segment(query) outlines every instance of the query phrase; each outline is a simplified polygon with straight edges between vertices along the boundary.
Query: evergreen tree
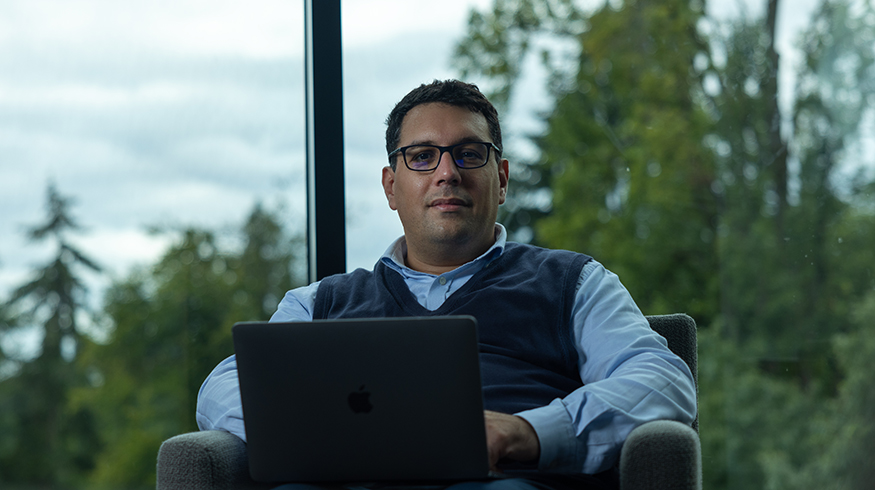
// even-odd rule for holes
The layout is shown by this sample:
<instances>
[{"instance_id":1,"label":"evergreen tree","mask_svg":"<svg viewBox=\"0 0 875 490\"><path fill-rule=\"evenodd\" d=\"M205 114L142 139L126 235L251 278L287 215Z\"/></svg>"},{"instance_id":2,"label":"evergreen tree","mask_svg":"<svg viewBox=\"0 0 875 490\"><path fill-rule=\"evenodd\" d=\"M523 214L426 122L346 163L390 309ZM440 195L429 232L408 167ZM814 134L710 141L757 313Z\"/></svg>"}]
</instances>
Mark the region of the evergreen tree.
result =
<instances>
[{"instance_id":1,"label":"evergreen tree","mask_svg":"<svg viewBox=\"0 0 875 490\"><path fill-rule=\"evenodd\" d=\"M0 381L0 410L2 414L3 442L0 446L0 483L60 486L74 484L78 476L91 467L93 452L96 448L95 423L88 410L67 410L70 390L85 383L83 374L73 362L80 347L86 342L79 327L80 315L88 311L85 287L81 278L81 270L101 271L100 267L70 243L68 234L81 229L69 212L70 200L59 194L54 185L48 185L48 215L46 221L28 230L28 237L34 242L51 242L55 248L54 258L35 272L31 280L14 291L4 308L5 312L1 333L26 330L41 338L35 358L12 357L16 368L12 377Z\"/></svg>"},{"instance_id":2,"label":"evergreen tree","mask_svg":"<svg viewBox=\"0 0 875 490\"><path fill-rule=\"evenodd\" d=\"M620 275L640 306L649 313L688 311L701 322L709 323L718 310L715 253L716 205L712 194L713 158L700 144L712 123L698 102L699 75L691 70L695 57L707 49L695 27L704 14L698 2L635 0L618 7L615 2L601 6L585 21L573 2L548 2L546 7L525 1L497 1L489 14L472 14L467 36L457 50L461 67L484 76L497 76L498 95L510 94L520 57L532 43L533 37L550 28L579 45L579 55L575 62L544 56L552 73L548 80L556 101L544 135L534 138L541 151L540 160L516 170L523 177L512 182L509 206L514 207L503 219L512 232L522 225L533 228L535 243L590 253ZM541 203L546 188L553 204L547 208ZM511 60L508 67L491 60Z\"/></svg>"},{"instance_id":3,"label":"evergreen tree","mask_svg":"<svg viewBox=\"0 0 875 490\"><path fill-rule=\"evenodd\" d=\"M719 267L716 271L720 282L720 327L727 339L737 343L751 341L751 335L768 335L760 326L767 322L773 330L782 323L789 296L787 286L792 283L784 262L787 170L787 146L784 140L784 121L777 105L777 82L779 66L775 48L776 0L770 0L767 18L742 18L711 34L712 53L722 53L726 60L717 67L712 61L705 72L705 80L712 82L711 88L703 91L706 107L714 122L714 128L702 142L713 152L716 163L716 173L712 184L718 208L718 247ZM762 262L774 265L774 272L764 282ZM748 257L758 257L756 261L748 261Z\"/></svg>"},{"instance_id":4,"label":"evergreen tree","mask_svg":"<svg viewBox=\"0 0 875 490\"><path fill-rule=\"evenodd\" d=\"M804 56L792 114L781 114L777 96L779 60L775 44L779 0L763 0L765 16L721 23L703 16L702 1L607 1L586 17L578 38L578 62L548 65L555 106L547 117L547 132L534 138L542 155L523 169L523 205L504 215L510 228L531 226L536 243L588 252L618 273L645 312L687 311L700 324L700 424L706 488L820 488L834 482L865 481L865 468L852 469L839 461L860 461L838 446L869 448L872 430L862 403L848 400L848 386L864 386L869 377L851 372L850 363L837 358L832 338L857 339L854 312L864 308L863 294L875 287L870 251L875 231L872 175L861 172L854 181L842 180L840 170L859 137L860 123L875 101L873 63L875 13L867 0L824 0L800 43ZM559 22L571 33L576 20L565 23L550 10L534 8L530 1L496 1L490 14L472 14L458 66L489 78L494 70L499 94L511 93L518 59L505 66L492 60L523 51L541 26ZM552 204L526 209L528 197L547 195ZM842 418L854 421L858 436L838 427ZM847 435L828 444L823 434Z\"/></svg>"},{"instance_id":5,"label":"evergreen tree","mask_svg":"<svg viewBox=\"0 0 875 490\"><path fill-rule=\"evenodd\" d=\"M544 245L588 252L618 273L643 310L649 313L688 312L706 325L717 311L714 250L716 210L712 193L713 167L711 156L700 144L711 123L695 99L700 76L691 69L694 59L705 47L695 31L703 12L686 1L660 1L640 0L626 2L622 9L605 6L590 16L590 28L580 36L581 53L575 88L562 95L547 120L548 130L541 140L542 166L553 182L553 208L551 214L536 224L537 236Z\"/></svg>"},{"instance_id":6,"label":"evergreen tree","mask_svg":"<svg viewBox=\"0 0 875 490\"><path fill-rule=\"evenodd\" d=\"M174 435L198 429L195 423L196 397L201 384L212 369L223 359L232 354L231 326L238 321L267 319L286 290L297 284L292 275L294 240L290 239L272 214L256 206L242 229L242 251L222 250L213 232L190 228L181 231L176 242L153 267L135 271L126 278L113 284L105 298L105 313L112 332L106 345L96 345L84 352L80 364L100 382L77 391L78 401L99 413L101 422L100 435L105 448L98 456L96 470L91 474L90 485L112 488L155 488L155 453L162 441Z\"/></svg>"},{"instance_id":7,"label":"evergreen tree","mask_svg":"<svg viewBox=\"0 0 875 490\"><path fill-rule=\"evenodd\" d=\"M574 0L496 0L490 10L483 12L473 9L470 13L466 36L456 44L453 60L463 79L473 77L485 79L481 87L501 114L509 110L513 99L526 96L516 93L515 86L528 57L536 50L548 71L550 93L557 98L568 91L568 86L573 83L576 72L575 50L581 34L588 26L587 19ZM499 220L507 229L512 240L540 243L534 226L551 211L552 180L538 160L522 159L505 149L504 155L511 159L509 199L499 210ZM532 135L533 140L538 141L538 135ZM567 49L554 49L559 46Z\"/></svg>"},{"instance_id":8,"label":"evergreen tree","mask_svg":"<svg viewBox=\"0 0 875 490\"><path fill-rule=\"evenodd\" d=\"M244 225L242 230L245 242L244 248L234 266L240 276L235 294L235 303L241 309L234 315L241 320L266 320L275 312L282 295L296 284L292 271L295 249L303 244L298 240L289 238L274 215L264 210L261 205L257 204Z\"/></svg>"},{"instance_id":9,"label":"evergreen tree","mask_svg":"<svg viewBox=\"0 0 875 490\"><path fill-rule=\"evenodd\" d=\"M100 435L104 448L97 456L97 466L90 484L112 488L155 488L154 463L157 449L163 440L177 434L197 430L194 419L196 395L201 382L223 356L210 351L212 336L225 325L232 298L234 275L227 267L227 258L218 252L213 234L204 230L185 229L178 240L151 269L134 271L129 277L112 285L106 295L104 311L111 328L108 344L95 346L82 354L81 365L100 380L96 385L81 389L77 394L83 404L93 407L101 421Z\"/></svg>"}]
</instances>

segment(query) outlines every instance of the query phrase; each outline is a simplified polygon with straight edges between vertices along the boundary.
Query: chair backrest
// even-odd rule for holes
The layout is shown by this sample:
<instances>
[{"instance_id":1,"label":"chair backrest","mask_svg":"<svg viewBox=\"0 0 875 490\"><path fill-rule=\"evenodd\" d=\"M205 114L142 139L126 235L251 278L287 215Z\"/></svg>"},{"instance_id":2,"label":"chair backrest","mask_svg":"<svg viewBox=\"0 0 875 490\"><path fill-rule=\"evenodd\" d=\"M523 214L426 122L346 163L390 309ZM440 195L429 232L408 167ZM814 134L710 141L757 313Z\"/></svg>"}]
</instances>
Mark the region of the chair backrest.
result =
<instances>
[{"instance_id":1,"label":"chair backrest","mask_svg":"<svg viewBox=\"0 0 875 490\"><path fill-rule=\"evenodd\" d=\"M697 353L697 337L695 320L688 315L681 313L677 314L647 316L651 328L666 339L669 349L686 362L692 372L698 392ZM698 432L698 415L691 426Z\"/></svg>"}]
</instances>

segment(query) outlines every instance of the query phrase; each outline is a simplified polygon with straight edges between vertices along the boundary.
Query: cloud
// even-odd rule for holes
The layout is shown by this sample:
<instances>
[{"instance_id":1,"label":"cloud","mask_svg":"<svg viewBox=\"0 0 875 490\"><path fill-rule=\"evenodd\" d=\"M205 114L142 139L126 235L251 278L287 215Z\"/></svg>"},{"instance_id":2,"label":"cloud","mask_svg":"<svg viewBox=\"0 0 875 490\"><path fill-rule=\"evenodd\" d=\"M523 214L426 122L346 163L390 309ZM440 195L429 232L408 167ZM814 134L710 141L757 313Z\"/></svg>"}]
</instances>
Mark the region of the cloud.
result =
<instances>
[{"instance_id":1,"label":"cloud","mask_svg":"<svg viewBox=\"0 0 875 490\"><path fill-rule=\"evenodd\" d=\"M251 58L282 58L303 51L303 3L284 0L255 0L244 2L236 0L166 0L117 2L108 0L4 0L0 28L0 51L29 45L56 50L61 46L78 53L95 52L94 47L99 47L99 56L111 56L129 51L148 51L163 54L181 54L193 56L239 55Z\"/></svg>"},{"instance_id":2,"label":"cloud","mask_svg":"<svg viewBox=\"0 0 875 490\"><path fill-rule=\"evenodd\" d=\"M0 58L0 195L0 298L26 276L24 269L39 256L21 245L22 225L42 222L46 183L54 181L63 195L76 198L72 213L93 232L113 233L103 227L115 227L116 232L161 223L219 226L241 222L256 201L286 201L293 217L304 213L304 153L303 68L301 59L246 59L238 56L218 58L142 55L120 67L113 67L111 61L61 64L60 75L42 64L19 70L5 52ZM85 240L83 249L92 256L114 259L116 250L105 240ZM152 243L140 235L126 235L131 241L143 238L143 246L125 245L142 261L153 259Z\"/></svg>"},{"instance_id":3,"label":"cloud","mask_svg":"<svg viewBox=\"0 0 875 490\"><path fill-rule=\"evenodd\" d=\"M21 226L43 220L46 182L54 180L62 194L77 198L72 212L98 239L82 241L87 253L123 264L153 259L155 245L138 231L151 224L172 222L218 226L240 222L256 201L286 201L290 223L300 226L304 205L303 3L285 0L168 0L117 2L106 0L4 0L0 5L0 253L0 298L41 255L24 243ZM343 54L347 228L349 267L371 267L389 242L402 231L396 215L386 205L378 176L386 162L384 117L405 93L418 84L456 75L451 68L451 48L463 33L470 6L488 7L492 0L445 0L439 9L427 9L417 2L378 0L344 0L343 5L344 50ZM515 125L526 130L525 117L510 114L505 121L509 134ZM121 246L131 257L118 257Z\"/></svg>"}]
</instances>

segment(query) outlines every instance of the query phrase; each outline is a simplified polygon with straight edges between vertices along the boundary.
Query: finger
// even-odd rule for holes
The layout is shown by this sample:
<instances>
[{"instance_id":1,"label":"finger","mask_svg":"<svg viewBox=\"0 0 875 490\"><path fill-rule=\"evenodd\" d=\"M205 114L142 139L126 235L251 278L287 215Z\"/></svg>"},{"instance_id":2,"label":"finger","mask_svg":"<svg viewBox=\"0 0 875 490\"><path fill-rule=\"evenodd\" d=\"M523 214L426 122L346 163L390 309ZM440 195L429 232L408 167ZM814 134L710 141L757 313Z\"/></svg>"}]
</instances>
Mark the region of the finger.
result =
<instances>
[{"instance_id":1,"label":"finger","mask_svg":"<svg viewBox=\"0 0 875 490\"><path fill-rule=\"evenodd\" d=\"M487 447L490 465L493 470L497 470L497 463L507 454L507 435L505 432L505 428L501 423L499 417L491 416L487 415L486 422Z\"/></svg>"},{"instance_id":2,"label":"finger","mask_svg":"<svg viewBox=\"0 0 875 490\"><path fill-rule=\"evenodd\" d=\"M489 451L490 463L494 465L503 458L507 457L514 460L525 461L537 460L540 451L539 442L536 433L528 422L516 416L492 412L484 412L487 437L487 444Z\"/></svg>"}]
</instances>

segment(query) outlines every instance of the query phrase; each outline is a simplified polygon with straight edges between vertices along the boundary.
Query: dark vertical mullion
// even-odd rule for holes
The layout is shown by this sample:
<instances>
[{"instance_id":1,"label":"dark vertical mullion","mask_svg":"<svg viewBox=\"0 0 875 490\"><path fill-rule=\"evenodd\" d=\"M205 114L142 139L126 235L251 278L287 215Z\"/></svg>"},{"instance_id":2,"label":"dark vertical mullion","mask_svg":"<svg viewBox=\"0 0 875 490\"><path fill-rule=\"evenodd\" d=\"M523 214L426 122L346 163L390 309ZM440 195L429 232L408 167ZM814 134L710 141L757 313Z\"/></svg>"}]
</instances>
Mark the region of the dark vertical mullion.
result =
<instances>
[{"instance_id":1,"label":"dark vertical mullion","mask_svg":"<svg viewBox=\"0 0 875 490\"><path fill-rule=\"evenodd\" d=\"M341 9L341 0L305 0L305 38L306 54L305 79L307 116L306 127L307 175L307 211L308 273L310 283L332 274L346 272L344 175L344 154L342 76Z\"/></svg>"}]
</instances>

